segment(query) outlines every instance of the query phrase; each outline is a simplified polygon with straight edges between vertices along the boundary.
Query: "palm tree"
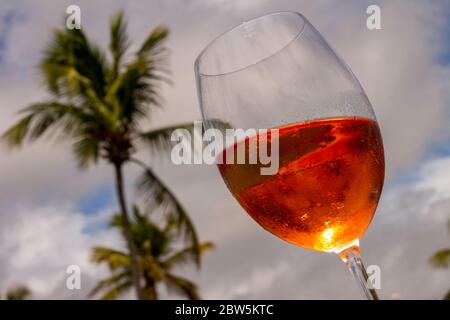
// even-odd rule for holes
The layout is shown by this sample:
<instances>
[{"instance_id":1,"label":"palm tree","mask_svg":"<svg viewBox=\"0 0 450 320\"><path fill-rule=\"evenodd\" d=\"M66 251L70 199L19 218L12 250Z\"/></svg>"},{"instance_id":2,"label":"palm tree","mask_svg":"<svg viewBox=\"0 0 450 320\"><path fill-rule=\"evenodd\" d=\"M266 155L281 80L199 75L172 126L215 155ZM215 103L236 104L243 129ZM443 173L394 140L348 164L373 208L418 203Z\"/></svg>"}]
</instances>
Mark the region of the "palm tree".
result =
<instances>
[{"instance_id":1,"label":"palm tree","mask_svg":"<svg viewBox=\"0 0 450 320\"><path fill-rule=\"evenodd\" d=\"M450 266L450 248L445 248L447 249L442 249L436 252L430 259L430 263L431 263L433 267L440 269L445 268L449 268ZM444 297L445 300L450 300L450 289ZM449 220L448 227L450 233L450 222Z\"/></svg>"},{"instance_id":2,"label":"palm tree","mask_svg":"<svg viewBox=\"0 0 450 320\"><path fill-rule=\"evenodd\" d=\"M55 30L52 43L47 47L39 67L43 82L51 96L45 101L34 103L20 111L21 118L2 135L10 147L20 146L25 142L32 142L44 136L61 138L72 142L72 151L80 167L84 168L100 159L104 160L114 168L117 196L123 223L122 229L130 252L132 280L138 300L143 298L143 293L140 287L140 273L138 261L138 250L133 242L124 187L123 166L133 162L143 168L143 172L138 188L150 203L158 204L175 220L180 231L193 245L197 254L195 258L196 264L201 263L196 232L186 212L175 196L152 170L149 166L135 157L138 147L145 145L157 153L167 150L170 134L177 126L162 128L146 132L141 129L141 120L149 118L152 109L161 105L161 98L158 92L161 84L168 81L168 72L166 63L167 51L164 44L169 34L167 27L160 26L153 29L137 51L127 56L129 45L123 13L120 12L111 19L109 51L110 57L88 39L82 30Z\"/></svg>"},{"instance_id":3,"label":"palm tree","mask_svg":"<svg viewBox=\"0 0 450 320\"><path fill-rule=\"evenodd\" d=\"M31 292L26 286L22 285L17 285L19 286L15 286L7 290L6 295L6 300L25 300L30 296Z\"/></svg>"},{"instance_id":4,"label":"palm tree","mask_svg":"<svg viewBox=\"0 0 450 320\"><path fill-rule=\"evenodd\" d=\"M191 245L179 245L177 223L174 219L166 218L162 226L150 221L148 213L142 214L136 206L133 206L133 218L131 222L131 230L134 242L139 254L139 262L143 277L143 298L150 300L157 299L158 295L156 287L158 283L164 283L169 290L182 295L190 299L200 299L196 284L188 280L172 273L173 268L195 260L197 255L195 248ZM91 261L100 264L106 264L113 274L102 280L91 290L90 297L102 292L101 299L115 299L120 295L129 290L132 285L131 258L129 252L103 247L95 247L92 252ZM110 226L120 229L124 228L122 215L114 215ZM212 243L206 242L199 244L200 252L213 248Z\"/></svg>"}]
</instances>

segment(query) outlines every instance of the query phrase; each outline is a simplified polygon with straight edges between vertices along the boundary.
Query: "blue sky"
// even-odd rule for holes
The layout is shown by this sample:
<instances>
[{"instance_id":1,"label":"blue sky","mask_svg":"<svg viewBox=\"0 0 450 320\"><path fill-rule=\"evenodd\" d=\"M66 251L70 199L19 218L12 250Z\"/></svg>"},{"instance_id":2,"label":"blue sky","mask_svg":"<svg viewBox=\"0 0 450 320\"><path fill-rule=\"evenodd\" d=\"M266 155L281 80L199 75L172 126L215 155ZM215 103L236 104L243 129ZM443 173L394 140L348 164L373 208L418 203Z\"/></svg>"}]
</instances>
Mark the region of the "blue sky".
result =
<instances>
[{"instance_id":1,"label":"blue sky","mask_svg":"<svg viewBox=\"0 0 450 320\"><path fill-rule=\"evenodd\" d=\"M110 185L104 185L106 186L101 186L91 194L87 195L80 200L79 209L82 212L88 214L94 214L100 210L106 207L110 206L111 202L116 201L114 186Z\"/></svg>"},{"instance_id":2,"label":"blue sky","mask_svg":"<svg viewBox=\"0 0 450 320\"><path fill-rule=\"evenodd\" d=\"M9 40L9 36L15 20L15 15L14 11L5 11L7 12L2 12L2 14L0 17L0 65L2 62L4 53Z\"/></svg>"},{"instance_id":3,"label":"blue sky","mask_svg":"<svg viewBox=\"0 0 450 320\"><path fill-rule=\"evenodd\" d=\"M447 38L446 41L447 45L446 50L442 50L444 51L438 56L438 60L440 64L446 65L450 64L450 13L449 13L446 18L447 22L447 26L445 30L446 38Z\"/></svg>"}]
</instances>

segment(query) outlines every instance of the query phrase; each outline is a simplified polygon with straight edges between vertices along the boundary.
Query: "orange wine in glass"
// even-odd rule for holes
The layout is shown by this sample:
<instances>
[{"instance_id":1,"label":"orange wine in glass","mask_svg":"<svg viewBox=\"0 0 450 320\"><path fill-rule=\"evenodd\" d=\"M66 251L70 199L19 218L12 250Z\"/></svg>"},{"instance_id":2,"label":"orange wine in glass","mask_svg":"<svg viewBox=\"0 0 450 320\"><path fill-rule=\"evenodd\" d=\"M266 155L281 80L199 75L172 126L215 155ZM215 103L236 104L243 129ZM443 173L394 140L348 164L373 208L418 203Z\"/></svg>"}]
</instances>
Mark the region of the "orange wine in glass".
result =
<instances>
[{"instance_id":1,"label":"orange wine in glass","mask_svg":"<svg viewBox=\"0 0 450 320\"><path fill-rule=\"evenodd\" d=\"M306 122L279 128L279 171L274 175L260 175L262 163L250 164L226 163L227 149L220 155L219 170L230 191L242 206L264 229L285 240L301 247L323 251L335 252L359 239L363 235L373 216L381 193L384 175L383 149L380 132L377 123L371 120L356 118L341 118ZM238 151L238 144L243 144L247 160L252 151L250 146L258 144L261 140L271 143L270 137L253 136L229 147L235 155ZM251 144L251 139L258 140L256 144Z\"/></svg>"}]
</instances>

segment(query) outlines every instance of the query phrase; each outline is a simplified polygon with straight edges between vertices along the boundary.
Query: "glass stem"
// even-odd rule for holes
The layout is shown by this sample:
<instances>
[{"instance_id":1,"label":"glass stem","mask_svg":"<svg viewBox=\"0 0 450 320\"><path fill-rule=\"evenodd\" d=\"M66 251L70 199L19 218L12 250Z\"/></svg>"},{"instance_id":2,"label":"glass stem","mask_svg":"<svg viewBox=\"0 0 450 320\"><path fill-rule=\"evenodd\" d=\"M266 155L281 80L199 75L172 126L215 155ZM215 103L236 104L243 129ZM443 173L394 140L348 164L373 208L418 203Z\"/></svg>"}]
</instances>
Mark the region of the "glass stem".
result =
<instances>
[{"instance_id":1,"label":"glass stem","mask_svg":"<svg viewBox=\"0 0 450 320\"><path fill-rule=\"evenodd\" d=\"M376 291L372 286L360 255L360 251L358 246L353 246L337 253L341 259L346 265L348 269L358 283L362 293L368 300L380 300Z\"/></svg>"}]
</instances>

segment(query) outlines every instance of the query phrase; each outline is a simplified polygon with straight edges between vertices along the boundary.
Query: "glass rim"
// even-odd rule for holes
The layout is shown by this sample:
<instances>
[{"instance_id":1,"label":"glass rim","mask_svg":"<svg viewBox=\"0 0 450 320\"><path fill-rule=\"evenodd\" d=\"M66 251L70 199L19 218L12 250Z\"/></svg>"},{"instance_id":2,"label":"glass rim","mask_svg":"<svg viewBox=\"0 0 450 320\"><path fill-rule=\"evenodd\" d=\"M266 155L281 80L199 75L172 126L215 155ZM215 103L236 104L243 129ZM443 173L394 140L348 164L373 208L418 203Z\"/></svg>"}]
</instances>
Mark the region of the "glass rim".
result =
<instances>
[{"instance_id":1,"label":"glass rim","mask_svg":"<svg viewBox=\"0 0 450 320\"><path fill-rule=\"evenodd\" d=\"M255 17L248 20L244 21L237 25L221 33L210 41L202 50L197 57L194 64L194 68L197 75L204 77L213 77L222 76L239 72L247 69L259 64L283 51L300 37L303 32L308 21L301 13L294 11L278 11L274 12ZM254 62L227 72L217 73L204 73L200 71L200 61L206 52L212 48L215 43L226 35L232 32L241 28L249 23L272 16L279 15L286 15L284 14L295 15L299 17L303 20L303 23L296 34L284 45L279 48L267 56L260 59Z\"/></svg>"}]
</instances>

